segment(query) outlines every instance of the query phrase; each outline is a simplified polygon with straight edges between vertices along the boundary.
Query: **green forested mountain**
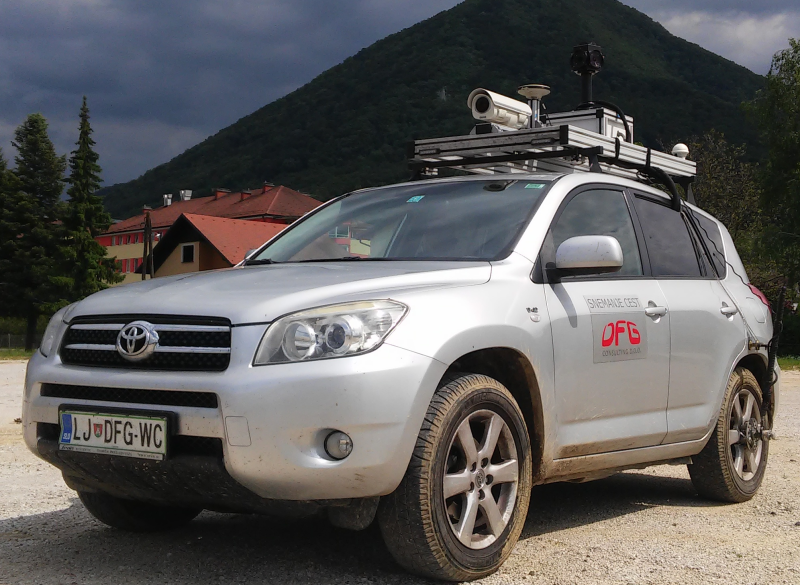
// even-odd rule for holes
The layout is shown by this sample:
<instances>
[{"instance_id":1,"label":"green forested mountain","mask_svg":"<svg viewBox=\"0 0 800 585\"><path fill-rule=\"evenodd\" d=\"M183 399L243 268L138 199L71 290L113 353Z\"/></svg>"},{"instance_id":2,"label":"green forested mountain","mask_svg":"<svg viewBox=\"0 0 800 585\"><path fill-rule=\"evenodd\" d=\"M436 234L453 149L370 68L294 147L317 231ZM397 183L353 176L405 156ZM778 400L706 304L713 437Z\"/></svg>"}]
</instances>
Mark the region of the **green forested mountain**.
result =
<instances>
[{"instance_id":1,"label":"green forested mountain","mask_svg":"<svg viewBox=\"0 0 800 585\"><path fill-rule=\"evenodd\" d=\"M384 184L406 178L405 147L409 139L468 133L473 122L465 101L472 88L483 87L514 96L518 85L527 82L548 83L554 91L544 102L552 112L572 108L580 99L580 79L568 69L573 45L594 40L605 48L606 68L595 80L595 97L616 103L636 119L636 139L654 147L660 140L685 139L712 128L723 131L732 143L755 141L755 133L746 124L740 105L761 87L763 78L738 65L674 36L647 16L614 0L468 0L452 9L375 43L292 93L243 118L165 164L156 167L134 181L104 189L105 203L116 218L134 214L146 203L157 204L162 193L193 188L198 196L209 194L211 187L252 188L268 179L325 199L355 188Z\"/></svg>"}]
</instances>

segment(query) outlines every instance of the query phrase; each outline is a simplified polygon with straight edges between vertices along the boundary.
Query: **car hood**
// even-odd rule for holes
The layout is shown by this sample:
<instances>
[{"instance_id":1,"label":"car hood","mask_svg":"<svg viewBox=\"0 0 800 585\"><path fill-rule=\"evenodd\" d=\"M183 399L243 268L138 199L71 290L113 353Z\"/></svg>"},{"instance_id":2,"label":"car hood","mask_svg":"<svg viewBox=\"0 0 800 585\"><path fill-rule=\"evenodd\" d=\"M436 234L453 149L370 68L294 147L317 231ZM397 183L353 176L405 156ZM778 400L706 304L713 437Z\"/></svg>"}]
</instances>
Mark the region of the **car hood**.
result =
<instances>
[{"instance_id":1,"label":"car hood","mask_svg":"<svg viewBox=\"0 0 800 585\"><path fill-rule=\"evenodd\" d=\"M404 291L481 284L489 280L492 266L487 262L367 262L281 264L245 267L159 278L107 289L91 296L78 303L70 315L70 320L82 316L105 315L163 315L223 317L236 324L269 322L290 312L339 302L385 298L400 298Z\"/></svg>"}]
</instances>

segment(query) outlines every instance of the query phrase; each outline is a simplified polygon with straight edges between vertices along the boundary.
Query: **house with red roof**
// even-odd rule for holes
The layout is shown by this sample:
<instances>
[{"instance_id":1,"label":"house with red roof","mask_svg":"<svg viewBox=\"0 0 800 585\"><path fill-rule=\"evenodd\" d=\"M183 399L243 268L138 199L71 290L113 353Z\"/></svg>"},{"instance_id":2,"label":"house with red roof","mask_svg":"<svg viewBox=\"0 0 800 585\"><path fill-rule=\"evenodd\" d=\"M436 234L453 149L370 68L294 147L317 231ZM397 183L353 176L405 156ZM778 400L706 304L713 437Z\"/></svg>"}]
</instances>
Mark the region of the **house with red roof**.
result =
<instances>
[{"instance_id":1,"label":"house with red roof","mask_svg":"<svg viewBox=\"0 0 800 585\"><path fill-rule=\"evenodd\" d=\"M259 247L286 228L285 224L234 219L192 214L182 214L178 218L154 247L153 252L154 273L156 277L232 267L242 261L248 251Z\"/></svg>"},{"instance_id":2,"label":"house with red roof","mask_svg":"<svg viewBox=\"0 0 800 585\"><path fill-rule=\"evenodd\" d=\"M141 272L137 270L143 265L144 241L144 229L146 213L150 215L154 242L158 242L182 215L205 216L272 224L282 229L322 204L311 197L283 186L265 185L258 189L233 192L226 189L216 189L212 196L192 199L190 191L182 191L176 201L171 194L163 195L163 206L152 210L147 209L141 214L113 224L108 231L97 238L98 242L107 247L108 255L120 261L125 283L141 279Z\"/></svg>"}]
</instances>

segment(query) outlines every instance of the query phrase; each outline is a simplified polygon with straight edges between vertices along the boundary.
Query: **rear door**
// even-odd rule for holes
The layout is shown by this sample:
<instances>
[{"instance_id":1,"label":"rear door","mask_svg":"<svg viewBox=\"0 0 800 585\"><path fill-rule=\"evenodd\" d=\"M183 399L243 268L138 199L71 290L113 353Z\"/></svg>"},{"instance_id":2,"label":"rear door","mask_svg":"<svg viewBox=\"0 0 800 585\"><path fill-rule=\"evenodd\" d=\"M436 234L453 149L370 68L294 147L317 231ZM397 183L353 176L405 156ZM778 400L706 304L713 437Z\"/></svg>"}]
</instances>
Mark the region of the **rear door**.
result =
<instances>
[{"instance_id":1,"label":"rear door","mask_svg":"<svg viewBox=\"0 0 800 585\"><path fill-rule=\"evenodd\" d=\"M651 272L665 295L670 310L671 346L669 392L667 416L668 432L663 442L670 443L701 439L717 415L734 359L743 349L745 337L743 323L736 307L720 283L694 229L683 212L676 212L669 207L665 199L636 192L634 199L636 211L645 237Z\"/></svg>"},{"instance_id":2,"label":"rear door","mask_svg":"<svg viewBox=\"0 0 800 585\"><path fill-rule=\"evenodd\" d=\"M665 298L656 282L648 277L648 263L640 248L640 239L630 213L629 202L621 189L609 186L581 188L567 196L555 218L543 246L539 264L544 267L542 276L551 323L554 349L556 403L558 422L556 459L660 444L667 432L666 415L669 367L670 321ZM623 250L624 265L619 274L564 278L558 283L551 277L557 246L568 238L581 235L608 235L617 238ZM654 314L646 317L646 307Z\"/></svg>"}]
</instances>

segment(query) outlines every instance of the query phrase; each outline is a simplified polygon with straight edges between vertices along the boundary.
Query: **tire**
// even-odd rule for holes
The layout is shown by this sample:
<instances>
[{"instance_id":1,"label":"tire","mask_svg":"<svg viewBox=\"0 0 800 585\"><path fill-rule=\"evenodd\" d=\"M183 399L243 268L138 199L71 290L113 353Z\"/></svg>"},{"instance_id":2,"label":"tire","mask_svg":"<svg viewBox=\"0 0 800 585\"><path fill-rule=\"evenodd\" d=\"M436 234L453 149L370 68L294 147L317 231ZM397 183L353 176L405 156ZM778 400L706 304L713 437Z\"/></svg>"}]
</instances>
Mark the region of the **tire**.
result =
<instances>
[{"instance_id":1,"label":"tire","mask_svg":"<svg viewBox=\"0 0 800 585\"><path fill-rule=\"evenodd\" d=\"M202 510L195 508L184 508L159 505L136 501L120 499L103 493L78 492L79 498L91 515L101 522L111 527L132 532L155 532L166 531L178 528L192 521Z\"/></svg>"},{"instance_id":2,"label":"tire","mask_svg":"<svg viewBox=\"0 0 800 585\"><path fill-rule=\"evenodd\" d=\"M407 471L399 487L391 494L383 498L378 513L378 521L387 548L398 563L409 571L425 577L453 581L467 581L484 577L496 571L511 553L523 528L530 498L532 466L529 434L519 407L508 390L496 380L482 375L461 374L445 379L432 398ZM445 498L445 474L450 476L447 485L450 496ZM496 438L494 448L487 442L487 434Z\"/></svg>"},{"instance_id":3,"label":"tire","mask_svg":"<svg viewBox=\"0 0 800 585\"><path fill-rule=\"evenodd\" d=\"M693 485L701 496L723 502L739 503L752 499L762 482L767 464L769 442L759 436L761 417L762 393L759 383L751 372L743 368L737 368L730 377L715 429L703 450L700 454L692 458L693 462L688 468Z\"/></svg>"}]
</instances>

